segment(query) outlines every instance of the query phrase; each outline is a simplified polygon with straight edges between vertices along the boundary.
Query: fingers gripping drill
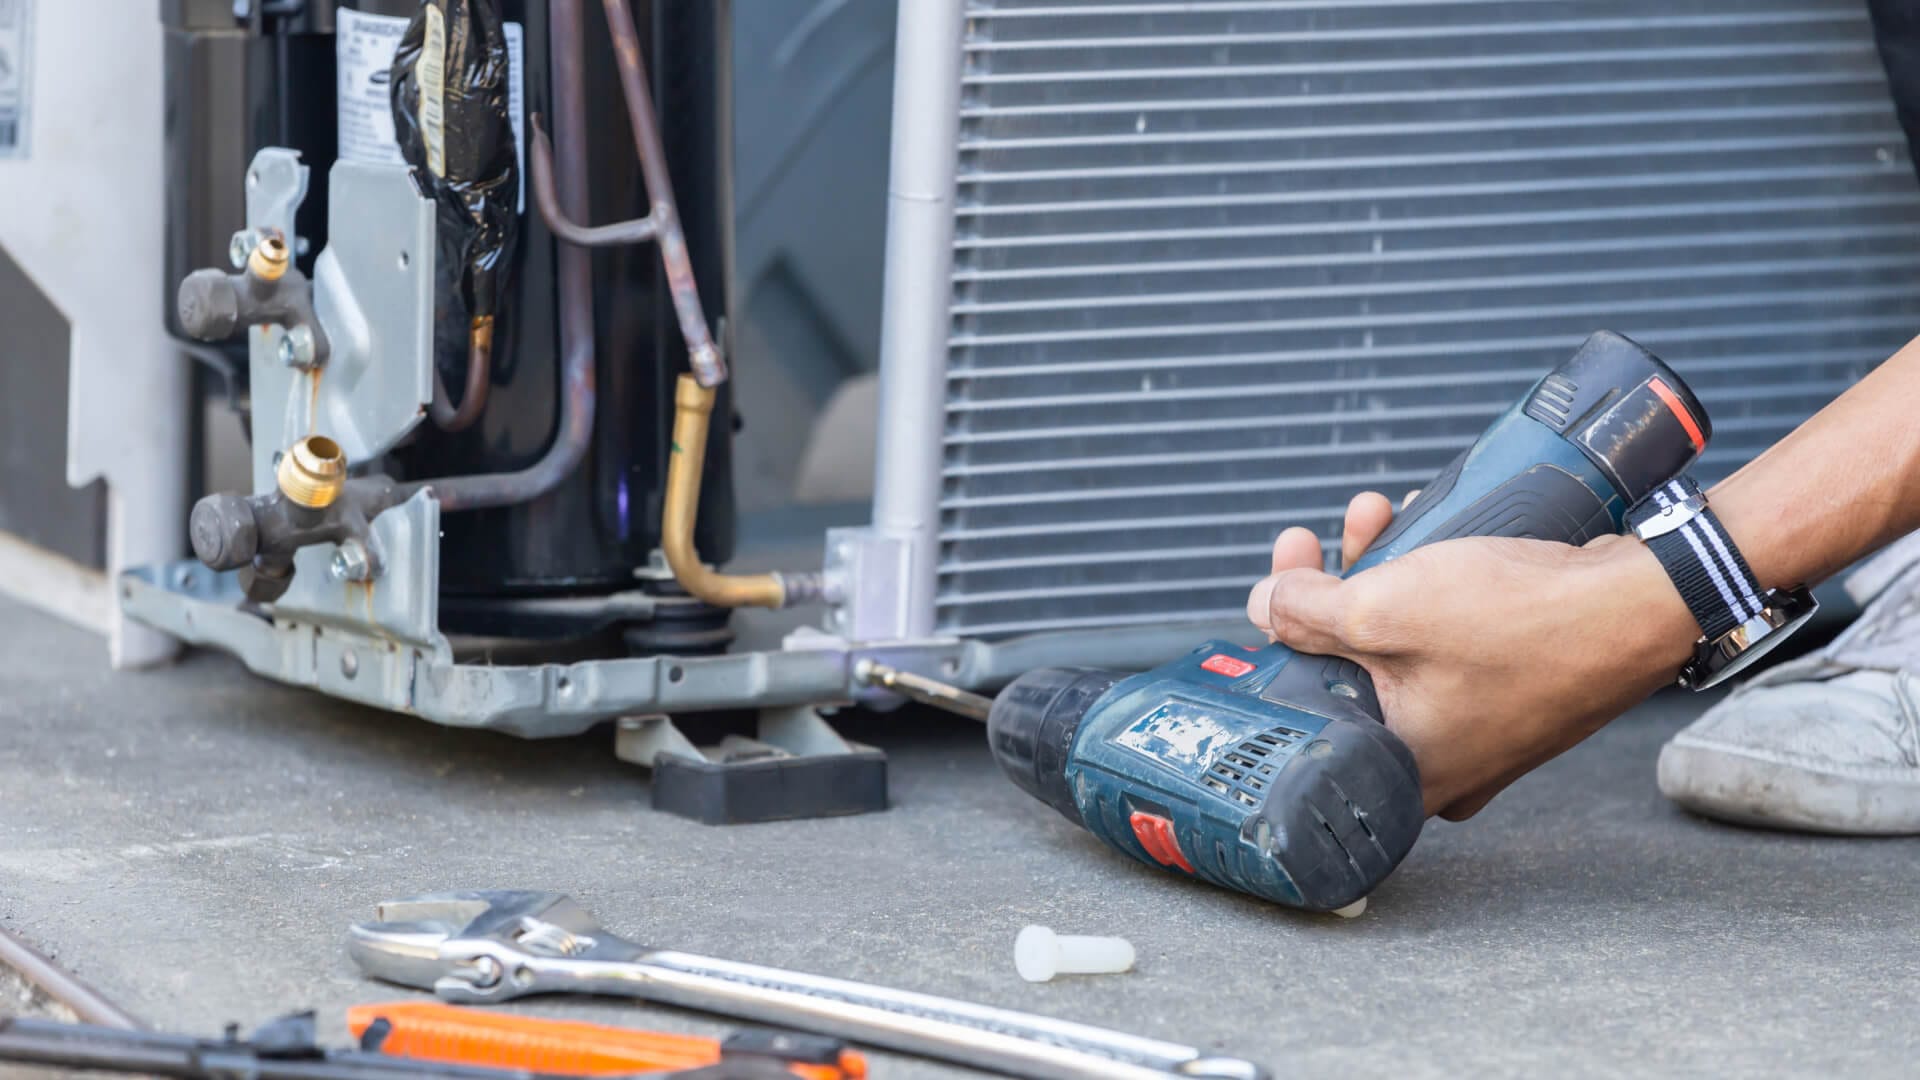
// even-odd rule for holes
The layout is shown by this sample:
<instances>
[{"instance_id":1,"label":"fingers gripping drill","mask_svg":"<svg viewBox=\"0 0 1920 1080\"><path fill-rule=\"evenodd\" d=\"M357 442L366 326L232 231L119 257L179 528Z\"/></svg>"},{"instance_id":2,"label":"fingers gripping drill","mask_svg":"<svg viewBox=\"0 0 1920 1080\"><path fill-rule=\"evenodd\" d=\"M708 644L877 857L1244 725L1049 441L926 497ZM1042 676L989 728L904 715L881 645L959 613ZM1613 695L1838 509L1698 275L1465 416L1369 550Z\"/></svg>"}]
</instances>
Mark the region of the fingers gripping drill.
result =
<instances>
[{"instance_id":1,"label":"fingers gripping drill","mask_svg":"<svg viewBox=\"0 0 1920 1080\"><path fill-rule=\"evenodd\" d=\"M1211 640L1179 660L1138 675L1081 668L1042 668L1019 677L990 704L989 739L995 757L1017 785L1133 858L1294 907L1328 912L1362 900L1399 864L1417 839L1425 818L1417 766L1408 748L1386 727L1368 673L1345 659L1299 654L1279 644L1253 649ZM1348 573L1358 573L1428 542L1467 536L1525 537L1577 544L1622 529L1628 507L1693 463L1711 432L1706 414L1685 384L1654 355L1622 336L1602 331L1535 385L1415 498ZM950 709L956 690L934 695L891 671L868 672L868 680ZM965 694L969 710L978 712L985 700Z\"/></svg>"}]
</instances>

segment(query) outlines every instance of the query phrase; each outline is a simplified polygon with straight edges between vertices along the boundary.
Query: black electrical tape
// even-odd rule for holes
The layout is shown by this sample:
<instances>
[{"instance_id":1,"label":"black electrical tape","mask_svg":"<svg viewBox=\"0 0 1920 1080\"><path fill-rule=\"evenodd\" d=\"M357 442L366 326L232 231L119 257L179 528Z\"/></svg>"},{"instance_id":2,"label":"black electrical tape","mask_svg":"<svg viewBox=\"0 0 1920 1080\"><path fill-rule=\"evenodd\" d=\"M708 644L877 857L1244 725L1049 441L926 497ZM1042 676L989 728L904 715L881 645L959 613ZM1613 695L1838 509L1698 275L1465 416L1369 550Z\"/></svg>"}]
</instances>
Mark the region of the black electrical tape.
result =
<instances>
[{"instance_id":1,"label":"black electrical tape","mask_svg":"<svg viewBox=\"0 0 1920 1080\"><path fill-rule=\"evenodd\" d=\"M437 205L436 356L445 358L444 368L457 376L465 370L467 346L474 321L495 316L509 287L518 228L519 168L509 109L509 59L504 26L494 0L425 0L399 43L391 73L391 103L399 148Z\"/></svg>"}]
</instances>

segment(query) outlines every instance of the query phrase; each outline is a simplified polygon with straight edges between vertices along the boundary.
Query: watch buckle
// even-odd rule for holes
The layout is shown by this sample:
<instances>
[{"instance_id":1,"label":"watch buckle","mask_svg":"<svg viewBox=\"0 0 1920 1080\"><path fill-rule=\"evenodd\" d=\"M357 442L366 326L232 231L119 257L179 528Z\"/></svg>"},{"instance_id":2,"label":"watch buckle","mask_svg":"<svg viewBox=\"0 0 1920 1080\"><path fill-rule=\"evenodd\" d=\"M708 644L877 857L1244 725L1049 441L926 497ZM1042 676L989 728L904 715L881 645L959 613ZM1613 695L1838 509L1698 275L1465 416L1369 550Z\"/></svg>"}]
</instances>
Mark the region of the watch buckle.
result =
<instances>
[{"instance_id":1,"label":"watch buckle","mask_svg":"<svg viewBox=\"0 0 1920 1080\"><path fill-rule=\"evenodd\" d=\"M1708 500L1704 493L1696 491L1685 500L1662 507L1656 512L1647 515L1632 525L1632 531L1636 538L1644 541L1676 531L1700 515L1708 507Z\"/></svg>"},{"instance_id":2,"label":"watch buckle","mask_svg":"<svg viewBox=\"0 0 1920 1080\"><path fill-rule=\"evenodd\" d=\"M1769 590L1763 598L1765 605L1759 614L1712 640L1703 637L1697 642L1693 659L1682 669L1678 681L1680 686L1697 691L1710 688L1740 672L1763 656L1807 622L1818 609L1817 601L1803 585L1790 588Z\"/></svg>"}]
</instances>

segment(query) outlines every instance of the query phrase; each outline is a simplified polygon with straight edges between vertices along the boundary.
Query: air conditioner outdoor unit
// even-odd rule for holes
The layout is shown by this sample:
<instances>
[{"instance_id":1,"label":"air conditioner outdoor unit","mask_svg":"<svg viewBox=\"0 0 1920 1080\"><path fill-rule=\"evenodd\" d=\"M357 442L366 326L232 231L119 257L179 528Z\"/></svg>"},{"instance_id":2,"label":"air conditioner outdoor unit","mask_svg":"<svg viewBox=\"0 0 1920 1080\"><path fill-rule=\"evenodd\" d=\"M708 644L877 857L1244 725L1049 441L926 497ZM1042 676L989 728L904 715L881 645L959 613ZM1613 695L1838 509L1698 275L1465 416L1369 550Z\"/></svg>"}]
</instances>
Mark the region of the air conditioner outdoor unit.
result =
<instances>
[{"instance_id":1,"label":"air conditioner outdoor unit","mask_svg":"<svg viewBox=\"0 0 1920 1080\"><path fill-rule=\"evenodd\" d=\"M1718 435L1701 468L1719 477L1786 432L1896 348L1920 321L1920 197L1864 8L1854 0L1490 0L1199 0L901 0L872 523L824 536L824 608L776 649L511 665L456 658L436 625L338 611L264 617L237 605L232 583L196 564L151 567L128 578L120 601L132 616L178 637L230 649L261 674L440 722L539 736L577 732L603 719L884 699L855 675L862 658L977 688L1043 664L1150 665L1208 636L1244 635L1242 603L1279 528L1302 523L1331 538L1351 493L1416 488L1473 439L1497 411L1598 327L1630 333L1675 365L1708 405ZM416 527L390 569L408 583L393 603L431 596L436 540Z\"/></svg>"}]
</instances>

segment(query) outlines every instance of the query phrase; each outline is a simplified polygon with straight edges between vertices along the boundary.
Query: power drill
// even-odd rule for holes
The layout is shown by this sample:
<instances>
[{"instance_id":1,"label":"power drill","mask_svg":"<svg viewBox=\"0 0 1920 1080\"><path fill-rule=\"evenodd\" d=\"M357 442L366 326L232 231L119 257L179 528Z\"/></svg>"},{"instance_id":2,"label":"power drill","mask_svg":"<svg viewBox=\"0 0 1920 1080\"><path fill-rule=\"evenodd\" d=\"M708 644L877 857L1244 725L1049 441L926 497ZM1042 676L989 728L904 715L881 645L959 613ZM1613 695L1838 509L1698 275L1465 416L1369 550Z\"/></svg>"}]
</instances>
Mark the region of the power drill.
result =
<instances>
[{"instance_id":1,"label":"power drill","mask_svg":"<svg viewBox=\"0 0 1920 1080\"><path fill-rule=\"evenodd\" d=\"M1020 676L993 701L988 718L991 751L1017 785L1133 858L1292 907L1322 911L1339 910L1366 897L1405 858L1425 819L1419 773L1409 749L1386 727L1368 673L1350 660L1296 653L1280 644L1254 649L1215 639L1163 667L1136 675L1084 668L1045 668ZM1357 574L1428 542L1467 536L1527 537L1576 544L1622 529L1628 506L1690 466L1711 435L1707 416L1688 387L1657 357L1623 336L1601 331L1504 413L1406 507L1347 574Z\"/></svg>"}]
</instances>

